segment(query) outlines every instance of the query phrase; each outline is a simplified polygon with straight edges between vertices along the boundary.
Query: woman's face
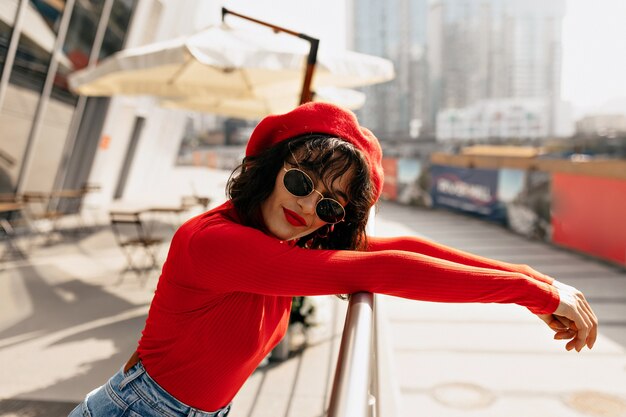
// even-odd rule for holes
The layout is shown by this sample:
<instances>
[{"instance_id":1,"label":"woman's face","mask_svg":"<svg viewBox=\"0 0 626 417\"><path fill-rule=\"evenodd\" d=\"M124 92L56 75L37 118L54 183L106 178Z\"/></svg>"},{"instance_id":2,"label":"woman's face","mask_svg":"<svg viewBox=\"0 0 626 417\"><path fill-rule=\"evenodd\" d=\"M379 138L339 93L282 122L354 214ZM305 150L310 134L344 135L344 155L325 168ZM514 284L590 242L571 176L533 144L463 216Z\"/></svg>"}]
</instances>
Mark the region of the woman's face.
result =
<instances>
[{"instance_id":1,"label":"woman's face","mask_svg":"<svg viewBox=\"0 0 626 417\"><path fill-rule=\"evenodd\" d=\"M261 213L266 227L273 236L283 241L297 239L307 235L327 224L316 215L316 204L322 198L319 193L313 192L305 197L295 196L285 189L283 182L285 170L281 169L277 176L272 194L261 204ZM348 187L352 176L351 170L330 184L330 189L326 188L320 179L307 170L300 168L310 176L314 183L315 190L320 192L324 197L333 198L345 207L348 202ZM298 168L293 164L285 162L285 168Z\"/></svg>"}]
</instances>

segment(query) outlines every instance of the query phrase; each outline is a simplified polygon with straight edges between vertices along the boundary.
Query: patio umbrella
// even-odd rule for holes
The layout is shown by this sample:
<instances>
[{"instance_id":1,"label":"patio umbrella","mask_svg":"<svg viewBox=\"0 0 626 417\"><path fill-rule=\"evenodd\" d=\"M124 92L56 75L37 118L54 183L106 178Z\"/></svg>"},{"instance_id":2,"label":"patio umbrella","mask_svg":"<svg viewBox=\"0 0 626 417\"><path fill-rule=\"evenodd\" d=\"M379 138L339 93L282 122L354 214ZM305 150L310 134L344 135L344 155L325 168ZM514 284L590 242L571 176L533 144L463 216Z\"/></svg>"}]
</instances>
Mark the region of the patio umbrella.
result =
<instances>
[{"instance_id":1,"label":"patio umbrella","mask_svg":"<svg viewBox=\"0 0 626 417\"><path fill-rule=\"evenodd\" d=\"M107 58L94 68L75 72L69 78L69 86L78 93L90 96L133 95L152 95L170 98L221 98L236 99L261 98L267 100L292 96L297 97L300 92L309 46L307 42L283 33L259 32L237 29L221 24L208 28L190 36L124 50ZM325 87L349 88L388 81L394 77L393 65L390 60L350 51L330 53L320 49L311 86L312 91Z\"/></svg>"},{"instance_id":2,"label":"patio umbrella","mask_svg":"<svg viewBox=\"0 0 626 417\"><path fill-rule=\"evenodd\" d=\"M161 100L161 105L168 108L183 109L218 114L226 116L244 119L259 119L269 114L278 114L287 112L297 106L299 97L296 93L283 96L236 98L220 97L206 95L175 99L169 99ZM354 110L362 107L365 102L365 94L356 90L331 87L320 87L313 95L313 101L328 102Z\"/></svg>"}]
</instances>

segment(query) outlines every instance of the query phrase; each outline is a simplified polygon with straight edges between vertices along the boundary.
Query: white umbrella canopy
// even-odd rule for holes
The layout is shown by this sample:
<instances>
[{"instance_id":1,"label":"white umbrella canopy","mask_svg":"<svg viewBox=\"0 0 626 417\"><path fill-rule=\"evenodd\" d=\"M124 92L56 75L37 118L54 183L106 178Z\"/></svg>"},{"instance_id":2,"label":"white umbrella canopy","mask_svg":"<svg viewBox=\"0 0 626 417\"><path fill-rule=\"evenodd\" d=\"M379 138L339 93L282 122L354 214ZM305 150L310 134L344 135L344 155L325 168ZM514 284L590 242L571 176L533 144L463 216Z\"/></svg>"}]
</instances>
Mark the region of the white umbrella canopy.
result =
<instances>
[{"instance_id":1,"label":"white umbrella canopy","mask_svg":"<svg viewBox=\"0 0 626 417\"><path fill-rule=\"evenodd\" d=\"M285 113L296 107L299 102L299 95L295 93L283 96L261 97L246 97L234 98L205 95L175 99L166 99L161 101L161 105L168 108L183 109L218 114L226 116L244 119L259 119L269 114L280 114ZM313 94L313 101L333 103L354 110L363 106L366 98L364 93L350 89L330 87L321 87Z\"/></svg>"},{"instance_id":2,"label":"white umbrella canopy","mask_svg":"<svg viewBox=\"0 0 626 417\"><path fill-rule=\"evenodd\" d=\"M235 98L296 96L300 93L309 45L306 41L281 33L255 32L232 28L223 24L210 27L191 36L124 50L109 57L94 68L75 72L69 78L70 87L79 94L94 96L129 95L152 95L168 97L197 97L202 96ZM320 87L338 87L347 88L384 82L394 78L393 62L382 58L350 51L327 53L320 48L311 88L318 91Z\"/></svg>"}]
</instances>

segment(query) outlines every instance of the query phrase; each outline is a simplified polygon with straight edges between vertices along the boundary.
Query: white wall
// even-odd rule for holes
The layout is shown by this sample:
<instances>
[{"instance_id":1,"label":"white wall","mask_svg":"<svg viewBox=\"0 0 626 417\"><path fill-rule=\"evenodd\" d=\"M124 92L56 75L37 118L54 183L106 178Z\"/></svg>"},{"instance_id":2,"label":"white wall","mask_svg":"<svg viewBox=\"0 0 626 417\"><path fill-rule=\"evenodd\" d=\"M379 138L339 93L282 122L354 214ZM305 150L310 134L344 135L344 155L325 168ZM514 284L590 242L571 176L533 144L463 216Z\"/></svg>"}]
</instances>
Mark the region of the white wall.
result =
<instances>
[{"instance_id":1,"label":"white wall","mask_svg":"<svg viewBox=\"0 0 626 417\"><path fill-rule=\"evenodd\" d=\"M87 203L94 205L101 205L108 206L112 200L132 132L133 123L136 116L133 102L126 99L112 98L104 124L100 142L89 177L89 183L98 184L102 189L98 192L88 196ZM108 147L103 147L105 137L109 138Z\"/></svg>"},{"instance_id":2,"label":"white wall","mask_svg":"<svg viewBox=\"0 0 626 417\"><path fill-rule=\"evenodd\" d=\"M186 118L183 112L174 112L153 106L145 112L146 122L137 147L123 199L151 199L164 200L166 191L158 186L166 177L170 176L175 168L174 163L181 140Z\"/></svg>"},{"instance_id":3,"label":"white wall","mask_svg":"<svg viewBox=\"0 0 626 417\"><path fill-rule=\"evenodd\" d=\"M111 206L162 205L179 205L181 196L195 193L212 197L213 201L223 200L227 173L201 168L175 167L175 160L182 137L186 116L184 112L164 109L158 106L155 99L146 97L112 97L101 135L110 137L108 148L99 146L88 182L101 185L101 191L88 196L86 206L98 206L104 210ZM183 3L177 0L140 0L129 33L126 48L192 33L220 19L221 4L217 1L197 0L187 0ZM113 199L130 141L136 117L145 117L145 125L140 135L121 201L114 201Z\"/></svg>"}]
</instances>

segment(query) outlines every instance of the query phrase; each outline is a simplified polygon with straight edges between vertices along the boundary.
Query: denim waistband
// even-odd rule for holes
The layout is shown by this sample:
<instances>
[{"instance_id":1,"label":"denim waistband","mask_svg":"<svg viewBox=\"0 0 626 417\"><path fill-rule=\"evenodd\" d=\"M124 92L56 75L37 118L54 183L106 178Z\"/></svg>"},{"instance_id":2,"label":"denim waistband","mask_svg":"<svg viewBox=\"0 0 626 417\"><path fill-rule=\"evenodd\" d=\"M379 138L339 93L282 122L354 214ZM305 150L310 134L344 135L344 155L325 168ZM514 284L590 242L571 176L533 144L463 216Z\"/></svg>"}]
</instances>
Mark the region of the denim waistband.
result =
<instances>
[{"instance_id":1,"label":"denim waistband","mask_svg":"<svg viewBox=\"0 0 626 417\"><path fill-rule=\"evenodd\" d=\"M121 390L130 383L135 393L139 396L146 402L150 404L156 409L160 409L165 416L169 416L176 417L180 416L191 417L223 417L227 415L232 404L229 404L221 409L211 412L196 409L178 400L155 382L147 372L140 361L125 373L122 368L120 372L122 379L116 384Z\"/></svg>"}]
</instances>

